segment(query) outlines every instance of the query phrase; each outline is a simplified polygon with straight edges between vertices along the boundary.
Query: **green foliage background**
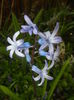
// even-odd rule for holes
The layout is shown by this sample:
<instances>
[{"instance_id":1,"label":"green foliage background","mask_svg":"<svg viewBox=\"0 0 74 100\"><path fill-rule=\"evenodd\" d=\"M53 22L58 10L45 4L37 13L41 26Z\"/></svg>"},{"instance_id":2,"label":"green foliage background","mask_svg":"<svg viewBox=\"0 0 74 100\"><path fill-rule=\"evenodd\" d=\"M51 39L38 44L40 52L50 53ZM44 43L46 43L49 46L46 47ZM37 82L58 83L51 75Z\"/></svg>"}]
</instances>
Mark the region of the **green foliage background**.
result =
<instances>
[{"instance_id":1,"label":"green foliage background","mask_svg":"<svg viewBox=\"0 0 74 100\"><path fill-rule=\"evenodd\" d=\"M46 9L41 9L38 13L34 18L34 23L36 23L39 28L40 31L54 30L53 29L57 21L60 23L59 35L62 37L63 41L60 45L61 51L60 51L61 53L59 58L59 62L56 63L54 67L50 72L49 74L53 76L54 78L54 80L53 81L49 81L45 80L44 84L40 87L37 86L37 82L36 85L36 90L35 92L34 87L32 79L32 72L30 66L26 61L25 58L18 58L18 57L14 55L14 58L12 59L9 58L9 52L6 51L6 46L8 45L7 40L7 36L12 37L14 33L20 29L21 23L24 23L23 17L20 23L19 19L16 16L11 10L10 14L11 18L9 23L9 21L7 17L6 20L0 31L0 100L74 100L74 65L73 67L74 61L74 55L73 57L74 51L74 35L73 31L74 27L74 19L73 21L74 15L74 10L67 6L65 7L66 6L60 7L59 5L54 8L53 7ZM36 55L33 62L41 68L43 68L44 62L44 58L37 56ZM23 34L21 34L23 35L18 37L21 38L21 37L25 39L25 41L27 40L31 42L32 43L34 43L34 37L35 36L31 37L28 34L25 38ZM32 17L32 13L28 15ZM34 12L33 15L34 17ZM36 96L35 94L36 91ZM32 39L33 41L31 41Z\"/></svg>"}]
</instances>

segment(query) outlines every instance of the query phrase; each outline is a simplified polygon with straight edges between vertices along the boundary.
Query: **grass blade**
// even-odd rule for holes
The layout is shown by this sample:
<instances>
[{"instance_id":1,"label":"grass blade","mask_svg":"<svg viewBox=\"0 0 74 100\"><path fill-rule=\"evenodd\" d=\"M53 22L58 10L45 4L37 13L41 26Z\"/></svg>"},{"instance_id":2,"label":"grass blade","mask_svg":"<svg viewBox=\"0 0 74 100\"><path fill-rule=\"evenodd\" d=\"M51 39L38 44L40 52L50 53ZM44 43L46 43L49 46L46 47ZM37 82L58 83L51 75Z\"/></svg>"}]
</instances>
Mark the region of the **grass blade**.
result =
<instances>
[{"instance_id":1,"label":"grass blade","mask_svg":"<svg viewBox=\"0 0 74 100\"><path fill-rule=\"evenodd\" d=\"M15 32L19 30L20 28L20 26L16 17L13 12L12 15L12 20L13 26L15 30Z\"/></svg>"},{"instance_id":2,"label":"grass blade","mask_svg":"<svg viewBox=\"0 0 74 100\"><path fill-rule=\"evenodd\" d=\"M6 86L0 85L0 90L7 95L13 100L22 100L8 88Z\"/></svg>"},{"instance_id":3,"label":"grass blade","mask_svg":"<svg viewBox=\"0 0 74 100\"><path fill-rule=\"evenodd\" d=\"M47 100L50 100L57 85L65 70L68 66L70 62L70 58L66 61L65 61L63 66L61 70L55 80L53 81L52 86L49 91L48 94Z\"/></svg>"},{"instance_id":4,"label":"grass blade","mask_svg":"<svg viewBox=\"0 0 74 100\"><path fill-rule=\"evenodd\" d=\"M38 24L36 23L38 23L41 16L42 16L43 10L42 8L37 15L34 20L34 23Z\"/></svg>"}]
</instances>

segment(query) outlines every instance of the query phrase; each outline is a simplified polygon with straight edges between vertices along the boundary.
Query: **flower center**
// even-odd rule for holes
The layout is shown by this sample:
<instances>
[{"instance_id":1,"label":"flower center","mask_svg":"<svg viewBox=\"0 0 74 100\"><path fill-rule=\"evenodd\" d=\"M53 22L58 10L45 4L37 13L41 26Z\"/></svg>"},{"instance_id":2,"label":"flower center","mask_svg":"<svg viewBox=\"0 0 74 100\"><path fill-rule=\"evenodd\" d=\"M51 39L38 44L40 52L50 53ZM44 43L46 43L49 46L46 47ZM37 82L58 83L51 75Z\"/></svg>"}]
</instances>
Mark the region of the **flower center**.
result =
<instances>
[{"instance_id":1,"label":"flower center","mask_svg":"<svg viewBox=\"0 0 74 100\"><path fill-rule=\"evenodd\" d=\"M17 44L18 43L14 42L13 47L15 49L17 49Z\"/></svg>"}]
</instances>

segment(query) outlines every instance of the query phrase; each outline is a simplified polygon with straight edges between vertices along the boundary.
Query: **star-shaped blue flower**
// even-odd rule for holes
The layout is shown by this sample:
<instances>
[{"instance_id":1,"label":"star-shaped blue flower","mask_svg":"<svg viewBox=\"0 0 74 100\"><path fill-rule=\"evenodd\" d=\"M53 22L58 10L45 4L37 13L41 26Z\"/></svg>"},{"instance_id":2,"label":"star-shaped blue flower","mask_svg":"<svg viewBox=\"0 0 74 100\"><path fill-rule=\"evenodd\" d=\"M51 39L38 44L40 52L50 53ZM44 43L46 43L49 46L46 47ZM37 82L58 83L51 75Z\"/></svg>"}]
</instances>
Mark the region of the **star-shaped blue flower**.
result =
<instances>
[{"instance_id":1,"label":"star-shaped blue flower","mask_svg":"<svg viewBox=\"0 0 74 100\"><path fill-rule=\"evenodd\" d=\"M57 21L57 23L52 33L52 35L50 31L44 32L44 34L40 32L37 34L40 36L40 40L39 38L38 43L42 46L38 49L40 50L45 49L47 47L50 49L54 50L54 46L53 48L54 44L60 44L58 43L62 42L62 38L59 36L55 36L58 31L59 27L59 23Z\"/></svg>"},{"instance_id":2,"label":"star-shaped blue flower","mask_svg":"<svg viewBox=\"0 0 74 100\"><path fill-rule=\"evenodd\" d=\"M28 32L31 36L33 32L35 35L38 33L38 29L36 25L36 24L33 23L27 15L24 15L24 19L28 25L22 25L21 28L23 28L19 31L22 33Z\"/></svg>"},{"instance_id":3,"label":"star-shaped blue flower","mask_svg":"<svg viewBox=\"0 0 74 100\"><path fill-rule=\"evenodd\" d=\"M37 66L33 65L32 67L32 71L37 72L35 73L40 74L36 77L33 76L33 79L36 81L40 80L41 77L41 82L37 85L40 86L44 83L44 80L45 78L49 80L53 80L53 77L46 75L49 73L47 72L48 66L46 59L45 61L45 65L43 69L41 71Z\"/></svg>"},{"instance_id":4,"label":"star-shaped blue flower","mask_svg":"<svg viewBox=\"0 0 74 100\"><path fill-rule=\"evenodd\" d=\"M6 49L7 51L10 50L10 55L9 53L10 58L13 58L13 53L16 52L14 53L20 57L25 57L26 56L27 63L28 62L32 61L31 60L31 58L29 54L29 49L31 46L29 42L24 42L24 40L22 39L16 40L16 39L20 33L18 30L13 36L13 40L9 37L8 36L7 40L10 45L9 46L8 45ZM23 51L25 52L22 52Z\"/></svg>"}]
</instances>

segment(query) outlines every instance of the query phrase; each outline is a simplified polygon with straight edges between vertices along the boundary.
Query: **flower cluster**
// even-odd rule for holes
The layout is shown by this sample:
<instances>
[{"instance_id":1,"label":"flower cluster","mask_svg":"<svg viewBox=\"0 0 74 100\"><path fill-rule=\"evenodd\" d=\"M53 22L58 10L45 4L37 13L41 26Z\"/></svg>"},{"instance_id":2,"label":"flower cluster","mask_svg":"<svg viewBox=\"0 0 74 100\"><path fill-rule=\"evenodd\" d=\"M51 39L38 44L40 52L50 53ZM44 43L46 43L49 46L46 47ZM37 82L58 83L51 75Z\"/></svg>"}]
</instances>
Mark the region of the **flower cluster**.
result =
<instances>
[{"instance_id":1,"label":"flower cluster","mask_svg":"<svg viewBox=\"0 0 74 100\"><path fill-rule=\"evenodd\" d=\"M27 62L30 63L32 66L32 71L33 71L39 75L36 77L33 76L33 78L36 82L37 81L41 79L41 82L37 85L40 86L43 84L45 78L49 80L51 80L54 78L48 75L48 70L52 68L54 66L55 62L58 58L59 54L59 50L60 52L58 44L61 42L62 42L62 41L61 37L56 35L58 31L59 27L59 23L57 21L57 23L53 31L54 32L46 31L48 32L43 32L43 33L39 31L37 25L33 23L27 15L24 15L24 20L26 21L27 25L21 25L21 29L14 34L13 36L13 40L9 37L8 36L7 40L10 45L11 46L7 46L7 51L10 50L9 56L11 57L9 58L13 58L13 53L15 52L16 55L20 57L26 57ZM36 66L31 64L31 59L31 57L29 53L29 49L33 47L29 42L24 42L24 40L22 39L16 40L16 38L22 33L29 33L30 37L32 34L40 36L39 37L38 42L37 42L40 46L39 50L38 51L39 55L41 56L45 56L45 57L47 60L45 60L45 65L43 69L40 69ZM51 62L50 66L48 66L47 59L48 60L52 61Z\"/></svg>"}]
</instances>

